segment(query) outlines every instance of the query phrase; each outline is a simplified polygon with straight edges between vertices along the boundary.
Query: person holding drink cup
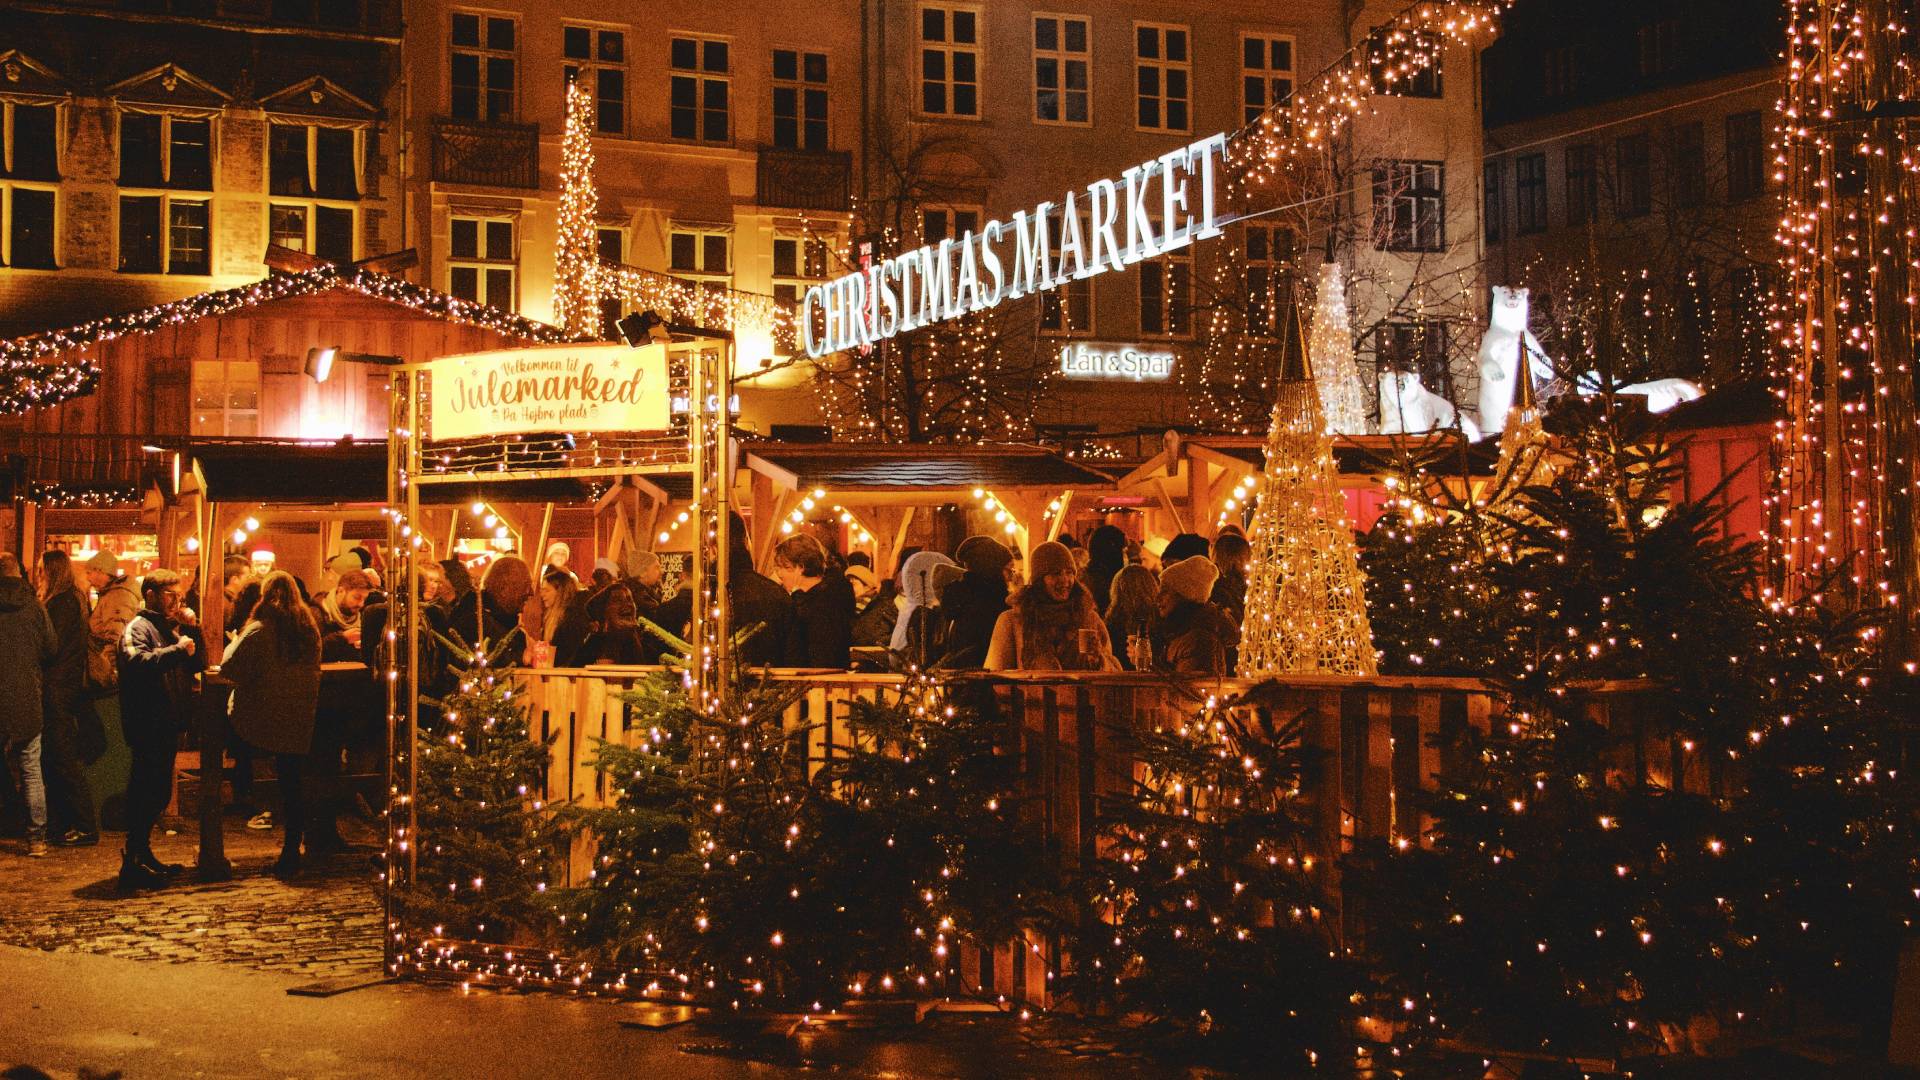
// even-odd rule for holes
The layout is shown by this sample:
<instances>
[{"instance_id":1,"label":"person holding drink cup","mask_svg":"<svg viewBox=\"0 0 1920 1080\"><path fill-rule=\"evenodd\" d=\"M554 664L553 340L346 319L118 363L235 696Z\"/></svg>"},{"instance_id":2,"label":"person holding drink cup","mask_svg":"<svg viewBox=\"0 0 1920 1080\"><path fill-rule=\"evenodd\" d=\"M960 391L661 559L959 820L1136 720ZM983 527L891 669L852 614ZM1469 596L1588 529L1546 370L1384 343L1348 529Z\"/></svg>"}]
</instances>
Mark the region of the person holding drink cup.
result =
<instances>
[{"instance_id":1,"label":"person holding drink cup","mask_svg":"<svg viewBox=\"0 0 1920 1080\"><path fill-rule=\"evenodd\" d=\"M1106 626L1087 587L1079 580L1078 568L1069 548L1051 541L1035 547L1029 561L1030 582L1012 596L1009 609L996 620L985 665L988 670L1119 670L1120 665L1113 653Z\"/></svg>"}]
</instances>

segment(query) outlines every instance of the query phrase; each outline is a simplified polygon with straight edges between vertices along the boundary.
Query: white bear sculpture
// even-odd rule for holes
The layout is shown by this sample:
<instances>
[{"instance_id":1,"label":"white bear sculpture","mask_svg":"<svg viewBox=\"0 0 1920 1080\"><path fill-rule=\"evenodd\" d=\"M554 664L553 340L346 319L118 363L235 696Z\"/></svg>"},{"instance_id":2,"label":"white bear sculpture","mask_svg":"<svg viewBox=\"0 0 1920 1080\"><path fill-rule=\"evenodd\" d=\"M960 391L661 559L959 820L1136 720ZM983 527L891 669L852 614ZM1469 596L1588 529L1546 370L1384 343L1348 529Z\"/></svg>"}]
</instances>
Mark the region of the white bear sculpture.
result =
<instances>
[{"instance_id":1,"label":"white bear sculpture","mask_svg":"<svg viewBox=\"0 0 1920 1080\"><path fill-rule=\"evenodd\" d=\"M1651 413L1662 413L1682 403L1697 400L1705 394L1700 386L1686 379L1667 377L1616 387L1615 396L1638 395L1647 397L1647 410ZM1579 381L1580 393L1584 396L1592 396L1600 392L1601 381L1597 372L1590 372Z\"/></svg>"},{"instance_id":2,"label":"white bear sculpture","mask_svg":"<svg viewBox=\"0 0 1920 1080\"><path fill-rule=\"evenodd\" d=\"M1529 309L1529 289L1491 286L1490 321L1477 353L1479 372L1479 427L1490 434L1502 431L1516 395L1516 376L1523 342L1536 387L1554 380L1555 371L1543 348L1527 328Z\"/></svg>"},{"instance_id":3,"label":"white bear sculpture","mask_svg":"<svg viewBox=\"0 0 1920 1080\"><path fill-rule=\"evenodd\" d=\"M1482 433L1472 419L1463 415L1445 398L1425 388L1418 373L1400 372L1390 368L1380 373L1380 434L1418 434L1436 430L1449 430L1458 425L1469 441L1478 441Z\"/></svg>"}]
</instances>

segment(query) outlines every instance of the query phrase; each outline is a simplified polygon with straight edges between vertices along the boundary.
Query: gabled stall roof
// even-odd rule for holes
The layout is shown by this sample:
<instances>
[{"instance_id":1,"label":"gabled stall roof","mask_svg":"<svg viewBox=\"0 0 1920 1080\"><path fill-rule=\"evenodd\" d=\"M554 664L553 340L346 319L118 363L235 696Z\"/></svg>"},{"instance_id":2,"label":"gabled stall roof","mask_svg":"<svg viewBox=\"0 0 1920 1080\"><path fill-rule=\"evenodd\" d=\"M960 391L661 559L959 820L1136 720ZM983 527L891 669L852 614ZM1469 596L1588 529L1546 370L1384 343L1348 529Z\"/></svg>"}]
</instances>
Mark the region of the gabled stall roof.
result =
<instances>
[{"instance_id":1,"label":"gabled stall roof","mask_svg":"<svg viewBox=\"0 0 1920 1080\"><path fill-rule=\"evenodd\" d=\"M377 444L254 443L198 446L194 450L192 483L207 502L279 505L385 504L387 496L387 447ZM591 492L581 480L503 479L419 486L421 502L431 505L456 505L480 499L504 502L542 502L573 503L590 501Z\"/></svg>"},{"instance_id":2,"label":"gabled stall roof","mask_svg":"<svg viewBox=\"0 0 1920 1080\"><path fill-rule=\"evenodd\" d=\"M744 445L747 466L786 490L826 489L836 494L862 493L874 496L950 496L980 488L998 491L1085 489L1108 489L1114 484L1111 476L1041 447L1015 444L983 446L759 443Z\"/></svg>"},{"instance_id":3,"label":"gabled stall roof","mask_svg":"<svg viewBox=\"0 0 1920 1080\"><path fill-rule=\"evenodd\" d=\"M1118 481L1120 487L1127 488L1158 478L1170 477L1178 457L1195 457L1223 467L1261 472L1265 469L1265 439L1258 436L1194 436L1182 439L1177 448L1160 451ZM1424 456L1447 451L1447 463L1459 460L1451 455L1459 449L1460 437L1448 431L1415 435L1334 435L1332 451L1337 472L1346 477L1370 477L1381 471L1381 463L1404 451ZM1466 445L1466 471L1470 474L1490 474L1497 458L1497 445L1492 440Z\"/></svg>"}]
</instances>

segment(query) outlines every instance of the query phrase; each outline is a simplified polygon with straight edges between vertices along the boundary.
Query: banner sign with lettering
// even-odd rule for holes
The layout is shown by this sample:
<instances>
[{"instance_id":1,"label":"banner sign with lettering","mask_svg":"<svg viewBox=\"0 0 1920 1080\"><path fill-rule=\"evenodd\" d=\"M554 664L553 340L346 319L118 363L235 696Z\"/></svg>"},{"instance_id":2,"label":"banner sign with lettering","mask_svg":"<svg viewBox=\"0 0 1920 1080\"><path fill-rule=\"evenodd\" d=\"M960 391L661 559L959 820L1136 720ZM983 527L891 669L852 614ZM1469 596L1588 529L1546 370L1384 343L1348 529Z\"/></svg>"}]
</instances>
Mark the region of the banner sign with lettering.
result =
<instances>
[{"instance_id":1,"label":"banner sign with lettering","mask_svg":"<svg viewBox=\"0 0 1920 1080\"><path fill-rule=\"evenodd\" d=\"M1124 170L1119 179L1100 179L1079 190L1065 192L1061 203L1042 202L1031 211L1015 210L1008 221L990 220L981 228L877 262L806 291L798 321L807 354L815 360L830 352L861 348L939 321L991 308L1007 300L1048 291L1064 282L1130 266L1220 234L1224 223L1216 198L1216 178L1226 150L1226 135L1216 134Z\"/></svg>"},{"instance_id":2,"label":"banner sign with lettering","mask_svg":"<svg viewBox=\"0 0 1920 1080\"><path fill-rule=\"evenodd\" d=\"M619 343L533 347L444 357L426 364L430 377L428 430L432 439L443 440L544 432L662 431L670 428L666 346L657 343L636 349Z\"/></svg>"},{"instance_id":3,"label":"banner sign with lettering","mask_svg":"<svg viewBox=\"0 0 1920 1080\"><path fill-rule=\"evenodd\" d=\"M1106 345L1087 343L1072 343L1062 347L1059 372L1062 376L1071 379L1164 381L1172 374L1177 355L1168 351L1148 351L1129 345Z\"/></svg>"}]
</instances>

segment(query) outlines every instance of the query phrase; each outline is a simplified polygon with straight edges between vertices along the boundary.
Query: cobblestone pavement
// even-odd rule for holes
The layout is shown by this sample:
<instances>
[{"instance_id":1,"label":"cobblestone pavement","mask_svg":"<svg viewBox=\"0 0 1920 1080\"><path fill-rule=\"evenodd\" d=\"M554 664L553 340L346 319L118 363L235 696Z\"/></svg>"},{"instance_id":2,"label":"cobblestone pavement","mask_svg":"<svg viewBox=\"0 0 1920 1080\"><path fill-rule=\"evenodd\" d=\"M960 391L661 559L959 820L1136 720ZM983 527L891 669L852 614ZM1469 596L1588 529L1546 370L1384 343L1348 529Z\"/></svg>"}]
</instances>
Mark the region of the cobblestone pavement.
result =
<instances>
[{"instance_id":1,"label":"cobblestone pavement","mask_svg":"<svg viewBox=\"0 0 1920 1080\"><path fill-rule=\"evenodd\" d=\"M273 972L311 975L317 980L379 971L381 959L381 900L365 848L335 857L288 884L267 872L278 851L279 833L248 831L239 820L229 819L226 844L235 875L231 881L205 884L191 880L197 837L190 822L168 821L177 834L155 837L155 850L163 860L189 866L179 882L162 890L121 898L115 891L122 835L106 832L97 848L55 849L47 859L28 859L22 840L0 841L0 943L57 952L78 952L174 963L210 962Z\"/></svg>"}]
</instances>

